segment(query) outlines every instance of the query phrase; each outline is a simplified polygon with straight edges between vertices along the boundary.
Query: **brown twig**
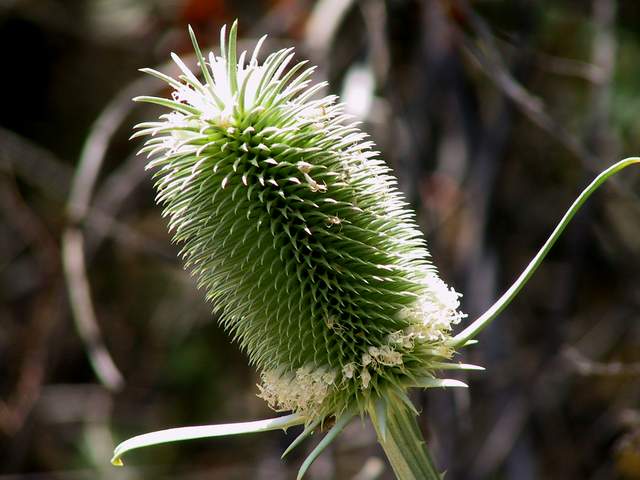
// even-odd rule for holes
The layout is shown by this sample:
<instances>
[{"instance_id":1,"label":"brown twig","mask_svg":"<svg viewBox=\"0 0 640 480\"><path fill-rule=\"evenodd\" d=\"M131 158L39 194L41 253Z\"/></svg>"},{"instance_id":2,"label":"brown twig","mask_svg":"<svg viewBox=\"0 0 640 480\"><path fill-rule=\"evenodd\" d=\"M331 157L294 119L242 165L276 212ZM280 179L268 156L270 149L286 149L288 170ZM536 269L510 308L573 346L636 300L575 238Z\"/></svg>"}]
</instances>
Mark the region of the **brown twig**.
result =
<instances>
[{"instance_id":1,"label":"brown twig","mask_svg":"<svg viewBox=\"0 0 640 480\"><path fill-rule=\"evenodd\" d=\"M463 0L456 3L464 10L472 30L475 35L475 40L458 28L458 35L464 47L463 51L470 59L500 90L505 96L509 98L528 119L555 139L568 150L588 165L590 169L597 170L601 162L578 138L550 115L546 106L542 100L531 93L519 82L515 79L507 67L493 38L491 31L482 18L477 15Z\"/></svg>"},{"instance_id":2,"label":"brown twig","mask_svg":"<svg viewBox=\"0 0 640 480\"><path fill-rule=\"evenodd\" d=\"M40 147L29 140L0 126L0 172L13 172L25 180L30 185L37 187L49 196L60 200L65 198L68 193L73 172L71 168L46 149Z\"/></svg>"},{"instance_id":3,"label":"brown twig","mask_svg":"<svg viewBox=\"0 0 640 480\"><path fill-rule=\"evenodd\" d=\"M321 57L326 57L339 29L347 14L354 5L354 0L321 0L314 5L306 25L305 42L310 54L316 58Z\"/></svg>"},{"instance_id":4,"label":"brown twig","mask_svg":"<svg viewBox=\"0 0 640 480\"><path fill-rule=\"evenodd\" d=\"M77 331L84 344L89 360L96 375L100 382L110 390L117 391L123 386L123 379L121 374L112 359L102 340L91 298L90 288L86 273L86 266L84 260L84 236L78 228L69 228L64 233L62 239L62 253L65 277L67 283L71 308Z\"/></svg>"},{"instance_id":5,"label":"brown twig","mask_svg":"<svg viewBox=\"0 0 640 480\"><path fill-rule=\"evenodd\" d=\"M98 212L91 209L91 199L111 140L133 107L132 97L157 90L164 86L160 81L152 77L141 77L121 90L101 113L91 128L81 152L79 162L72 183L67 205L68 225L63 234L62 253L64 269L75 325L87 351L92 366L99 380L109 389L118 390L123 384L122 376L103 343L92 299L86 266L85 253L84 225L95 222L92 217L99 217ZM177 70L176 66L167 64L157 67L162 70ZM193 65L195 61L194 55L183 59L187 65Z\"/></svg>"},{"instance_id":6,"label":"brown twig","mask_svg":"<svg viewBox=\"0 0 640 480\"><path fill-rule=\"evenodd\" d=\"M163 260L176 263L176 256L174 251L163 244L136 231L117 219L118 214L123 206L135 191L147 177L147 173L144 168L144 163L136 154L132 154L126 161L103 181L99 189L97 189L91 210L87 218L87 222L91 235L88 239L86 247L86 255L89 260L99 248L103 240L110 237L129 248L134 248L142 252L150 253Z\"/></svg>"},{"instance_id":7,"label":"brown twig","mask_svg":"<svg viewBox=\"0 0 640 480\"><path fill-rule=\"evenodd\" d=\"M103 111L92 127L80 155L80 160L72 184L67 205L69 224L62 236L62 255L66 282L68 287L72 313L77 331L85 346L91 364L100 382L111 390L117 391L123 386L123 378L103 343L97 322L86 271L82 224L89 213L91 196L111 138L131 109L131 98L147 89L148 79L136 81L120 92Z\"/></svg>"},{"instance_id":8,"label":"brown twig","mask_svg":"<svg viewBox=\"0 0 640 480\"><path fill-rule=\"evenodd\" d=\"M640 376L640 362L631 363L615 362L599 362L591 360L582 354L579 350L574 347L566 347L563 352L564 357L572 368L579 374L583 376Z\"/></svg>"},{"instance_id":9,"label":"brown twig","mask_svg":"<svg viewBox=\"0 0 640 480\"><path fill-rule=\"evenodd\" d=\"M61 289L58 281L59 257L56 242L44 223L25 202L14 182L0 174L0 210L6 219L13 227L26 246L31 246L38 266L39 280L44 285L51 283L47 288L42 289L32 302L26 319L21 353L17 380L13 389L0 403L0 430L10 435L20 430L39 397L46 370L49 342L53 329L61 317Z\"/></svg>"},{"instance_id":10,"label":"brown twig","mask_svg":"<svg viewBox=\"0 0 640 480\"><path fill-rule=\"evenodd\" d=\"M611 0L593 0L593 21L595 29L592 46L592 64L598 68L602 74L599 82L592 84L591 89L591 116L587 133L587 142L593 151L603 158L614 158L618 157L617 146L610 125L610 119L613 79L615 71L617 43L615 33L616 2Z\"/></svg>"}]
</instances>

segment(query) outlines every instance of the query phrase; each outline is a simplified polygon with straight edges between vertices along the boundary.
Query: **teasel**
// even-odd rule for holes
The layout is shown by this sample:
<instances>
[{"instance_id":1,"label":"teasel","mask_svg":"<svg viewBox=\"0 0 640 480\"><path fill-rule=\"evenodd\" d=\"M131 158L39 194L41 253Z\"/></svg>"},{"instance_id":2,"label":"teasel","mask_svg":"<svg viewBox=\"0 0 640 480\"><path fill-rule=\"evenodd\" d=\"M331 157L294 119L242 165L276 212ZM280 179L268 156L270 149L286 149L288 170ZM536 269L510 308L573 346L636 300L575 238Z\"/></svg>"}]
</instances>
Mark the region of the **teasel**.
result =
<instances>
[{"instance_id":1,"label":"teasel","mask_svg":"<svg viewBox=\"0 0 640 480\"><path fill-rule=\"evenodd\" d=\"M171 429L132 438L117 447L113 462L119 465L122 454L135 448L172 441L261 431L305 425L284 455L315 431L328 431L300 468L299 479L313 461L354 416L369 416L398 479L439 478L416 423L417 412L406 394L410 388L466 387L461 381L440 377L443 371L483 368L451 361L458 347L466 345L512 298L503 297L501 306L454 337L450 331L465 316L459 310L459 295L439 278L416 222L391 173L366 136L345 112L336 96L318 96L325 83L312 84L313 68L303 61L292 65L293 48L279 50L260 64L258 58L263 36L250 57L236 52L237 23L221 32L221 55L204 57L190 28L201 80L175 54L171 55L182 73L177 80L149 68L142 71L164 80L173 89L172 98L140 97L134 99L168 108L158 121L139 124L133 138L148 137L143 148L154 174L158 203L163 205L174 241L182 245L181 256L218 314L220 322L261 374L258 394L275 412L291 411L289 415L257 422Z\"/></svg>"}]
</instances>

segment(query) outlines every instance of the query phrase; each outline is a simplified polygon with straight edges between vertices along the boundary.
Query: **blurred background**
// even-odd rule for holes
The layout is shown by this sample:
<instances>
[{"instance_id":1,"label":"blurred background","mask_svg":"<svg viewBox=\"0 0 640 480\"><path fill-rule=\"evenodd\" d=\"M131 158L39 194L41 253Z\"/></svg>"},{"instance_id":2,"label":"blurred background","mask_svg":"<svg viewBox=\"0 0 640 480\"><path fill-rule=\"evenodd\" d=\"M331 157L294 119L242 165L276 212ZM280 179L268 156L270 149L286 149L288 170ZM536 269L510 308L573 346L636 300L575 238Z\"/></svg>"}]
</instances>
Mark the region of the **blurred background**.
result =
<instances>
[{"instance_id":1,"label":"blurred background","mask_svg":"<svg viewBox=\"0 0 640 480\"><path fill-rule=\"evenodd\" d=\"M634 0L449 0L0 0L1 89L0 126L0 480L151 479L291 479L318 436L284 462L278 458L296 431L177 444L139 451L126 458L128 467L116 470L109 463L113 446L129 436L170 426L253 420L273 415L256 395L257 375L215 322L215 316L177 260L141 159L134 156L139 143L127 141L133 124L158 112L129 101L137 94L168 94L161 85L136 70L148 66L172 73L168 52L175 51L192 63L186 25L192 24L202 44L216 49L220 25L240 18L240 49L251 49L262 34L270 34L263 53L290 45L320 67L316 80L327 80L375 140L415 209L443 278L463 294L463 307L471 320L484 311L524 268L576 195L596 173L622 157L640 154L640 3ZM465 378L470 390L416 392L415 400L423 412L420 419L431 448L447 479L640 479L640 171L628 169L587 204L518 299L459 359L488 367ZM355 421L310 471L308 479L392 479L370 424Z\"/></svg>"}]
</instances>

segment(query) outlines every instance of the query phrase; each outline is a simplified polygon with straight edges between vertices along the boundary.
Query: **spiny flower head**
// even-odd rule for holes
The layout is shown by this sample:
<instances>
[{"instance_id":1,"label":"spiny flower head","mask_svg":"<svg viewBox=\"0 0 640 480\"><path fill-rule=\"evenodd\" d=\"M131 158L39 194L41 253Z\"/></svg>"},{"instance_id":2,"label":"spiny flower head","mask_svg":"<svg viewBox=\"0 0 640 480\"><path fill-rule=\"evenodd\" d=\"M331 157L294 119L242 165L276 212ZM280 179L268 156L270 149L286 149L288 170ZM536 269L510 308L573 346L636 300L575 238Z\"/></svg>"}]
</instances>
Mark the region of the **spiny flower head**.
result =
<instances>
[{"instance_id":1,"label":"spiny flower head","mask_svg":"<svg viewBox=\"0 0 640 480\"><path fill-rule=\"evenodd\" d=\"M438 277L421 234L389 170L335 96L316 97L325 84L311 84L313 69L302 62L292 65L293 48L270 54L262 64L258 58L262 37L249 59L244 51L236 58L236 24L227 36L224 27L221 34L221 55L204 57L191 33L201 73L200 80L176 55L172 56L182 72L178 80L152 70L144 70L166 81L173 88L172 99L143 97L137 99L170 108L157 122L138 124L136 136L149 136L142 151L151 157L148 167L155 170L157 201L163 205L174 240L182 245L181 255L219 314L220 321L261 373L260 395L276 411L290 410L313 420L352 411L367 411L375 401L434 378L434 372L454 353L447 343L452 325L460 321L459 296Z\"/></svg>"}]
</instances>

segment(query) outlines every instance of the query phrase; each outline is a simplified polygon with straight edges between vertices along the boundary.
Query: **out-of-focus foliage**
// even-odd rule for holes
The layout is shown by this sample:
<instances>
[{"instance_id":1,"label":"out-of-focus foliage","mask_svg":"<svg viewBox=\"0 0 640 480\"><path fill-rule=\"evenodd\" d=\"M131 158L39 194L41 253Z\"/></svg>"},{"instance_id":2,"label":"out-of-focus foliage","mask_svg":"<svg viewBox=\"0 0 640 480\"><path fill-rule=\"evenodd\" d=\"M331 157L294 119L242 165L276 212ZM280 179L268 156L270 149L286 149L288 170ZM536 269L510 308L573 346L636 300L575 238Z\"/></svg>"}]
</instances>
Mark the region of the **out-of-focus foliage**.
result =
<instances>
[{"instance_id":1,"label":"out-of-focus foliage","mask_svg":"<svg viewBox=\"0 0 640 480\"><path fill-rule=\"evenodd\" d=\"M254 45L258 36L269 32L268 51L295 44L300 55L321 66L317 80L329 79L332 91L356 102L349 106L377 142L415 208L443 277L465 295L463 309L473 318L489 305L526 264L580 188L598 171L622 157L640 153L640 29L640 6L633 0L544 1L290 0L72 0L14 0L0 4L0 37L3 55L2 104L0 111L0 445L0 477L57 479L96 478L292 478L300 457L282 465L278 457L286 441L281 433L168 446L139 453L127 469L114 470L108 464L113 444L130 435L166 426L261 418L268 414L263 401L255 397L257 379L240 352L228 342L191 279L180 267L153 199L152 189L127 137L132 125L150 114L129 102L141 77L136 68L163 63L171 50L188 56L187 22L193 25L202 43L214 48L221 24L240 18L242 49ZM638 176L631 170L591 202L520 297L462 360L487 366L487 372L468 376L469 392L432 392L417 399L425 409L421 417L437 459L451 479L640 478L640 209ZM356 422L310 472L309 478L391 478L388 467L382 474L373 430ZM81 312L80 320L99 327L99 335L77 333L71 306L84 298L76 287L69 298L60 253L64 244L72 261L83 251L96 323ZM101 386L87 357L103 344L125 380L118 391ZM74 199L88 199L84 214L66 206L76 174ZM96 184L79 164L97 166ZM110 114L93 123L110 104Z\"/></svg>"}]
</instances>

